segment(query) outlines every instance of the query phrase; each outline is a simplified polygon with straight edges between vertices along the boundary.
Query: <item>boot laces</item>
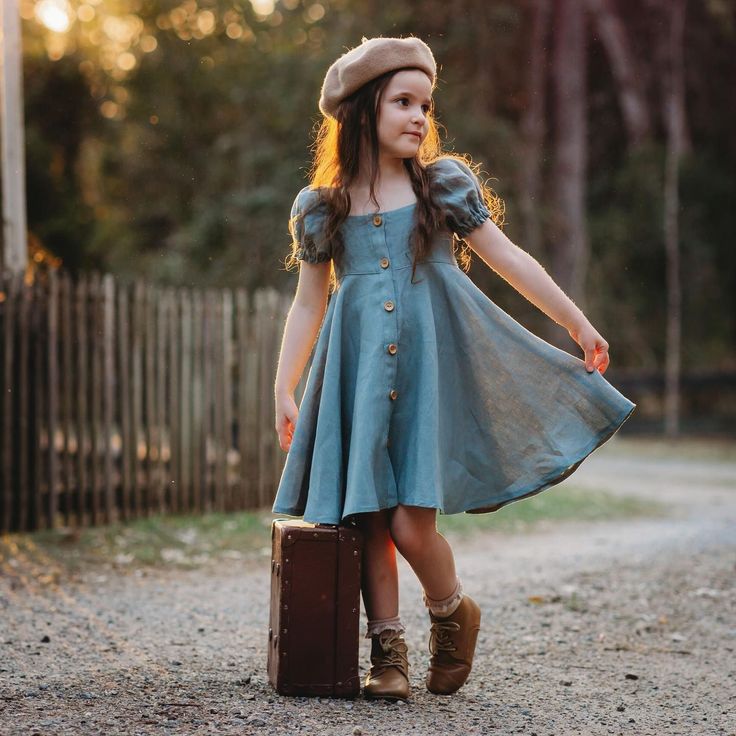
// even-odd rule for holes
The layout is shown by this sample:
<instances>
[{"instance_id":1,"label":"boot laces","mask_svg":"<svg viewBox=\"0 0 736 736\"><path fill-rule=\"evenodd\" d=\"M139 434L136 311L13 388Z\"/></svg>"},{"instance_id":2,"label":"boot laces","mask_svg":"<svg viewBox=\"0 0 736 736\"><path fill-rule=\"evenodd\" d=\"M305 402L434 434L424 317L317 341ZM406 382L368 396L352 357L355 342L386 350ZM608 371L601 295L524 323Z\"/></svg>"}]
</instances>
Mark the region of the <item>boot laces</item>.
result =
<instances>
[{"instance_id":1,"label":"boot laces","mask_svg":"<svg viewBox=\"0 0 736 736\"><path fill-rule=\"evenodd\" d=\"M430 629L429 650L430 654L434 656L440 651L454 652L458 649L452 642L451 632L460 630L460 625L456 622L449 621L445 622L432 622Z\"/></svg>"},{"instance_id":2,"label":"boot laces","mask_svg":"<svg viewBox=\"0 0 736 736\"><path fill-rule=\"evenodd\" d=\"M379 640L383 652L376 657L373 657L374 665L373 667L374 673L389 666L396 666L404 670L408 668L407 646L405 642L401 637L400 633L392 633L385 636L379 634Z\"/></svg>"}]
</instances>

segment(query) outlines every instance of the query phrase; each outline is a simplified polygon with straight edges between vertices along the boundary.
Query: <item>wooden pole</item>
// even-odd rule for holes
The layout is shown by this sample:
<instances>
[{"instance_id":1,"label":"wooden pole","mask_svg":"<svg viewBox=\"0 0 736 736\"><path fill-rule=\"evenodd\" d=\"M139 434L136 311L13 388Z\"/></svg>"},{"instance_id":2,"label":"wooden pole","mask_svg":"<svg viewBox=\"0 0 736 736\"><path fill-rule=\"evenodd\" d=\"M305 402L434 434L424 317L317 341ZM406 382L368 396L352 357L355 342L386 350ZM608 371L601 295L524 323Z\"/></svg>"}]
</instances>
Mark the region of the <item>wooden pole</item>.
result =
<instances>
[{"instance_id":1,"label":"wooden pole","mask_svg":"<svg viewBox=\"0 0 736 736\"><path fill-rule=\"evenodd\" d=\"M25 187L25 151L23 121L22 64L22 47L19 10L17 0L2 0L0 7L0 43L2 50L0 57L0 133L1 143L0 154L2 173L3 246L0 252L0 267L14 273L25 271L27 264L27 237Z\"/></svg>"}]
</instances>

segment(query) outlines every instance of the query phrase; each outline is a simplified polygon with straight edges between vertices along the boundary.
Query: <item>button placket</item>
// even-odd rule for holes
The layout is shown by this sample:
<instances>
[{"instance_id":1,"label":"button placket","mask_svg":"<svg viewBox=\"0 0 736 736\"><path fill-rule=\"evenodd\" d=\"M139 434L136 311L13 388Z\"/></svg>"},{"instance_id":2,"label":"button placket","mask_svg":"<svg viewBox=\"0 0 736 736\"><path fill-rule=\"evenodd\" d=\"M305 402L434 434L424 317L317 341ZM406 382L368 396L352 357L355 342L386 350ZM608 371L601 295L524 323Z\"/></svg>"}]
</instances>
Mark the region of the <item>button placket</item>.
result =
<instances>
[{"instance_id":1,"label":"button placket","mask_svg":"<svg viewBox=\"0 0 736 736\"><path fill-rule=\"evenodd\" d=\"M390 259L386 256L382 256L379 261L380 267L385 270L390 278L390 283L395 293L395 286L392 272L389 270L390 264ZM386 345L387 352L390 356L394 356L397 351L397 344L396 334L398 325L394 322L394 331L393 340ZM394 312L396 305L393 299L389 298L384 300L383 305L385 311L390 313ZM397 388L391 387L388 391L388 396L392 401L397 399L398 393ZM378 229L383 223L383 218L377 214L373 218L373 225ZM377 241L383 249L387 247L385 230L384 228L383 237L377 237ZM390 372L395 381L397 371L397 364L394 358L390 367Z\"/></svg>"}]
</instances>

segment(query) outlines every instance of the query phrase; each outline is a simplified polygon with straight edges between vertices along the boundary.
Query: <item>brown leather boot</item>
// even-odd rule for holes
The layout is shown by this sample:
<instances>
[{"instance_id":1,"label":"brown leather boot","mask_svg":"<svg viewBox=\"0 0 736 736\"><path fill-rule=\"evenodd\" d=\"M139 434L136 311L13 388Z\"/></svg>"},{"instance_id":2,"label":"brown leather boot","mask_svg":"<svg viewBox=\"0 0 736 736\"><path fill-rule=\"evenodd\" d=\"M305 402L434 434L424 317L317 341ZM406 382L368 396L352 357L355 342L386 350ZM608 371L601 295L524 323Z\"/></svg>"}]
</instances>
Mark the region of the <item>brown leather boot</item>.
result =
<instances>
[{"instance_id":1,"label":"brown leather boot","mask_svg":"<svg viewBox=\"0 0 736 736\"><path fill-rule=\"evenodd\" d=\"M458 690L465 682L470 674L480 625L480 608L469 596L464 595L456 610L448 617L436 617L429 611L431 624L429 646L431 657L426 679L426 686L429 691L436 694L451 694Z\"/></svg>"},{"instance_id":2,"label":"brown leather boot","mask_svg":"<svg viewBox=\"0 0 736 736\"><path fill-rule=\"evenodd\" d=\"M363 691L364 698L381 698L391 700L401 699L406 700L410 694L408 652L407 645L403 639L403 634L390 629L372 636L371 659L372 667L366 678Z\"/></svg>"}]
</instances>

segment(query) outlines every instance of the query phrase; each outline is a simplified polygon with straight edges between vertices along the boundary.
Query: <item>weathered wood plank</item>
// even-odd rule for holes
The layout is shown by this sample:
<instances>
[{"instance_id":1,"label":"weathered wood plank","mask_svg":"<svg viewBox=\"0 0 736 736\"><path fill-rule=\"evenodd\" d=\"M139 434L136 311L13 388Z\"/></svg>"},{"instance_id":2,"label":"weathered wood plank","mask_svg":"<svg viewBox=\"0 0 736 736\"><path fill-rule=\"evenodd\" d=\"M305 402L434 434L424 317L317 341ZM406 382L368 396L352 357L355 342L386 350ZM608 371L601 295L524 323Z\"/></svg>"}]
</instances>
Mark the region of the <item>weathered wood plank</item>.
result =
<instances>
[{"instance_id":1,"label":"weathered wood plank","mask_svg":"<svg viewBox=\"0 0 736 736\"><path fill-rule=\"evenodd\" d=\"M222 291L221 336L222 334L221 361L222 375L221 379L222 425L221 433L222 437L223 461L221 482L224 496L224 510L233 512L237 507L234 496L234 481L231 470L231 460L233 453L233 405L234 401L233 390L233 297L231 290L227 289Z\"/></svg>"},{"instance_id":2,"label":"weathered wood plank","mask_svg":"<svg viewBox=\"0 0 736 736\"><path fill-rule=\"evenodd\" d=\"M120 422L119 427L120 451L120 519L126 521L134 518L132 490L133 484L132 469L134 464L135 442L135 435L133 431L131 415L132 404L131 398L130 357L131 348L128 288L126 284L119 284L117 290L117 328L116 332L117 358L119 369L119 391L118 402Z\"/></svg>"},{"instance_id":3,"label":"weathered wood plank","mask_svg":"<svg viewBox=\"0 0 736 736\"><path fill-rule=\"evenodd\" d=\"M103 484L105 518L107 523L112 523L118 520L118 512L115 496L113 458L113 441L115 406L114 390L116 382L116 366L114 358L115 286L113 278L110 274L105 274L101 282L102 318L102 387L102 418Z\"/></svg>"},{"instance_id":4,"label":"weathered wood plank","mask_svg":"<svg viewBox=\"0 0 736 736\"><path fill-rule=\"evenodd\" d=\"M166 302L167 306L168 364L167 401L169 412L167 439L168 443L169 491L168 495L169 511L173 513L179 513L181 488L179 440L179 381L181 362L181 346L179 340L178 293L176 289L172 287L167 290Z\"/></svg>"},{"instance_id":5,"label":"weathered wood plank","mask_svg":"<svg viewBox=\"0 0 736 736\"><path fill-rule=\"evenodd\" d=\"M86 275L82 273L76 286L75 301L75 338L76 344L75 363L76 367L74 383L75 387L75 417L77 442L76 461L76 510L78 523L85 526L88 522L89 498L88 476L88 467L90 448L88 425L88 403L87 399L89 391L87 317L89 313L89 281Z\"/></svg>"},{"instance_id":6,"label":"weathered wood plank","mask_svg":"<svg viewBox=\"0 0 736 736\"><path fill-rule=\"evenodd\" d=\"M2 479L2 511L0 521L0 532L7 533L14 528L14 498L17 494L15 483L17 468L15 447L17 434L13 427L14 407L17 402L17 387L14 368L16 355L15 344L16 331L15 326L18 300L19 278L8 272L1 275L0 288L2 299L0 306L1 325L3 338L2 347L3 352L1 389L2 393L2 462L3 466Z\"/></svg>"},{"instance_id":7,"label":"weathered wood plank","mask_svg":"<svg viewBox=\"0 0 736 736\"><path fill-rule=\"evenodd\" d=\"M155 380L155 294L153 285L149 283L145 286L144 307L145 318L144 323L144 413L145 463L145 515L149 516L160 511L158 500L159 481L158 476L158 469L156 460L157 430L155 420L155 412L157 387Z\"/></svg>"},{"instance_id":8,"label":"weathered wood plank","mask_svg":"<svg viewBox=\"0 0 736 736\"><path fill-rule=\"evenodd\" d=\"M76 520L74 516L75 479L73 469L74 447L76 433L74 427L72 410L73 384L73 360L72 303L74 286L69 273L65 271L59 271L60 338L60 426L63 439L61 465L60 509L63 514L63 523L69 527Z\"/></svg>"},{"instance_id":9,"label":"weathered wood plank","mask_svg":"<svg viewBox=\"0 0 736 736\"><path fill-rule=\"evenodd\" d=\"M58 341L58 279L55 270L49 270L47 274L46 297L45 364L46 378L45 391L46 395L45 410L45 420L48 442L46 450L46 503L44 511L44 528L54 528L58 504L58 473L59 467L57 451L58 405L59 401Z\"/></svg>"},{"instance_id":10,"label":"weathered wood plank","mask_svg":"<svg viewBox=\"0 0 736 736\"><path fill-rule=\"evenodd\" d=\"M235 476L237 505L238 510L248 508L249 492L249 480L247 456L249 444L249 439L246 428L247 418L247 386L245 366L248 346L249 324L249 316L248 293L243 289L236 289L235 294L235 362L236 376L235 385L236 389L235 414L237 464Z\"/></svg>"},{"instance_id":11,"label":"weathered wood plank","mask_svg":"<svg viewBox=\"0 0 736 736\"><path fill-rule=\"evenodd\" d=\"M163 514L168 510L167 497L167 480L168 474L164 455L165 435L166 391L166 347L165 292L160 288L156 288L154 305L156 329L155 352L155 368L156 384L154 417L156 429L155 441L156 485L156 495L158 512Z\"/></svg>"},{"instance_id":12,"label":"weathered wood plank","mask_svg":"<svg viewBox=\"0 0 736 736\"><path fill-rule=\"evenodd\" d=\"M90 282L90 298L88 303L91 310L90 354L91 362L90 433L91 440L90 477L91 481L92 523L99 524L103 522L101 500L103 479L102 474L102 428L101 424L102 392L102 344L103 324L101 275L97 272L92 272Z\"/></svg>"},{"instance_id":13,"label":"weathered wood plank","mask_svg":"<svg viewBox=\"0 0 736 736\"><path fill-rule=\"evenodd\" d=\"M192 326L192 293L186 289L182 289L179 294L181 313L180 320L181 330L180 383L179 387L180 395L179 434L180 482L181 481L179 499L181 512L191 511L193 491L192 485L194 452L192 433L192 345L193 341Z\"/></svg>"},{"instance_id":14,"label":"weathered wood plank","mask_svg":"<svg viewBox=\"0 0 736 736\"><path fill-rule=\"evenodd\" d=\"M20 299L19 319L17 324L19 343L19 369L17 374L19 429L18 463L19 467L18 478L19 528L25 530L32 529L32 500L31 483L36 474L31 472L31 462L36 453L31 454L31 447L36 447L35 418L31 413L35 408L31 401L31 386L34 385L31 378L32 356L33 344L31 338L31 309L33 302L33 286L25 284L23 277L19 273L17 282Z\"/></svg>"},{"instance_id":15,"label":"weathered wood plank","mask_svg":"<svg viewBox=\"0 0 736 736\"><path fill-rule=\"evenodd\" d=\"M132 473L133 485L134 515L139 518L145 513L144 507L143 490L144 479L142 463L145 456L145 439L142 424L143 388L143 323L145 318L143 310L144 306L145 285L141 282L136 282L134 286L131 319L131 409L132 434L134 440Z\"/></svg>"}]
</instances>

